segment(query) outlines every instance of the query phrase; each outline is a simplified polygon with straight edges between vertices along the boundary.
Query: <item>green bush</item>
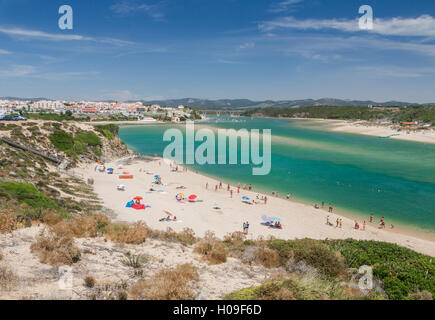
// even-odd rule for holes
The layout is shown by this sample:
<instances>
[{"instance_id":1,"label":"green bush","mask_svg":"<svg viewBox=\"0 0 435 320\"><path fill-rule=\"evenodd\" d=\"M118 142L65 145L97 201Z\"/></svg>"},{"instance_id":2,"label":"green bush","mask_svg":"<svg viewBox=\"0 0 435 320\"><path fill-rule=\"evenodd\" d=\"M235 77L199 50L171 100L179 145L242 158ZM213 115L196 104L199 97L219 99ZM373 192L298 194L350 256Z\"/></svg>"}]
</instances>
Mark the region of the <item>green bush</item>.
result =
<instances>
[{"instance_id":1,"label":"green bush","mask_svg":"<svg viewBox=\"0 0 435 320\"><path fill-rule=\"evenodd\" d=\"M74 139L72 135L64 131L59 130L52 133L49 137L49 139L56 148L60 150L65 152L69 150L72 150L74 145Z\"/></svg>"},{"instance_id":2,"label":"green bush","mask_svg":"<svg viewBox=\"0 0 435 320\"><path fill-rule=\"evenodd\" d=\"M35 186L31 184L22 183L14 182L6 182L0 184L0 195L9 199L15 199L22 203L24 203L31 207L36 209L43 208L49 208L58 209L57 204L53 200L49 198L43 193L37 190Z\"/></svg>"},{"instance_id":3,"label":"green bush","mask_svg":"<svg viewBox=\"0 0 435 320\"><path fill-rule=\"evenodd\" d=\"M339 251L345 258L347 267L358 268L363 265L367 265L372 266L374 275L382 281L384 289L390 299L404 299L416 292L421 291L427 291L435 296L435 263L434 258L391 243L372 241L359 241L351 239L344 240L329 240L324 242Z\"/></svg>"},{"instance_id":4,"label":"green bush","mask_svg":"<svg viewBox=\"0 0 435 320\"><path fill-rule=\"evenodd\" d=\"M102 145L102 142L100 138L95 133L90 131L85 131L87 132L82 132L78 134L75 136L75 140L77 140L90 146L98 146Z\"/></svg>"}]
</instances>

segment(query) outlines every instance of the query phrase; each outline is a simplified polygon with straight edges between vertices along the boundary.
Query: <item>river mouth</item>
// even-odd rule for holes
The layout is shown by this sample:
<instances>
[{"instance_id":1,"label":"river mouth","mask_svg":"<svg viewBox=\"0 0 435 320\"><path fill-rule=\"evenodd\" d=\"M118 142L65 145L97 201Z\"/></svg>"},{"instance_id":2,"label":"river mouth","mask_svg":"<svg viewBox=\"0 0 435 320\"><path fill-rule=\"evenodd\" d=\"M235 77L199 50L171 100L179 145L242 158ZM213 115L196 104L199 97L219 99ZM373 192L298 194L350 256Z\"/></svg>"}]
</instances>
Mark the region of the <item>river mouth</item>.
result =
<instances>
[{"instance_id":1,"label":"river mouth","mask_svg":"<svg viewBox=\"0 0 435 320\"><path fill-rule=\"evenodd\" d=\"M277 192L283 197L290 193L291 199L311 205L323 202L328 206L330 202L340 214L368 221L370 213L374 215L374 221L378 222L381 216L385 217L388 227L392 224L399 229L406 228L412 233L419 232L425 237L433 238L435 230L435 163L430 159L435 159L435 145L379 138L369 136L330 131L309 121L266 119L236 118L237 122L232 118L221 118L217 121L203 122L197 125L197 129L201 128L250 129L271 129L272 137L271 172L265 176L252 176L252 165L228 165L194 164L189 166L201 173L234 184L252 184L256 190L266 193ZM178 128L183 129L183 125L161 124L142 126L121 126L119 136L132 149L140 154L162 156L164 148L168 143L162 141L163 134L167 128Z\"/></svg>"}]
</instances>

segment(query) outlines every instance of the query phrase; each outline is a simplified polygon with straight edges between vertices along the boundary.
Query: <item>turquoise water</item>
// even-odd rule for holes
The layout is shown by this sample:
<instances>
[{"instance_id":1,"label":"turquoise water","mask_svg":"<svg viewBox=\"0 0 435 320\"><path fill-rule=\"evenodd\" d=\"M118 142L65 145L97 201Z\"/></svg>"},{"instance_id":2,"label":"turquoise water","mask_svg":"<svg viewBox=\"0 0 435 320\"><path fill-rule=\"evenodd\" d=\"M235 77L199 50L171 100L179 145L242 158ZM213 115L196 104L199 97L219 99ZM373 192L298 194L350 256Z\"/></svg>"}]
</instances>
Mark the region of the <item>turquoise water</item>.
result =
<instances>
[{"instance_id":1,"label":"turquoise water","mask_svg":"<svg viewBox=\"0 0 435 320\"><path fill-rule=\"evenodd\" d=\"M367 218L369 213L373 213L377 219L385 215L386 221L419 228L431 233L435 232L435 145L388 139L381 139L377 137L328 131L326 125L307 121L267 119L236 118L240 122L235 122L230 118L195 125L196 127L223 128L272 129L272 165L270 174L265 176L252 176L252 165L191 165L198 171L231 183L252 184L256 190L267 192L274 190L283 195L291 193L295 199L303 202L333 204L336 210ZM125 126L120 129L119 135L131 149L142 154L152 155L157 154L161 156L165 147L169 143L162 140L163 132L170 127L185 128L181 125L165 125Z\"/></svg>"}]
</instances>

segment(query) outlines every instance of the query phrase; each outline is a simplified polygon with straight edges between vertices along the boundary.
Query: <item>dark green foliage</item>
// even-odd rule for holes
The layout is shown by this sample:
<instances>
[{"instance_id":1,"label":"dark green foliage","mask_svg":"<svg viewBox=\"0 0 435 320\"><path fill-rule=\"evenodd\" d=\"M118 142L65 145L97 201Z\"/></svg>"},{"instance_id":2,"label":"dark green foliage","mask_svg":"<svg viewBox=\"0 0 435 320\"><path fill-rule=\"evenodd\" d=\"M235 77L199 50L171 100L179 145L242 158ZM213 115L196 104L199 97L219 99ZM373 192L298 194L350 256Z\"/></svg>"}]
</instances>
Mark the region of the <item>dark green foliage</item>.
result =
<instances>
[{"instance_id":1,"label":"dark green foliage","mask_svg":"<svg viewBox=\"0 0 435 320\"><path fill-rule=\"evenodd\" d=\"M77 134L74 139L84 143L90 146L101 146L102 144L101 139L93 132L89 131L85 131Z\"/></svg>"},{"instance_id":2,"label":"dark green foliage","mask_svg":"<svg viewBox=\"0 0 435 320\"><path fill-rule=\"evenodd\" d=\"M435 296L435 259L429 256L424 255L403 247L398 246L395 244L372 241L359 241L350 239L344 240L330 240L324 242L341 252L345 258L347 267L358 268L363 265L368 265L373 267L373 274L383 282L383 286L390 299L403 299L414 292L426 290Z\"/></svg>"},{"instance_id":3,"label":"dark green foliage","mask_svg":"<svg viewBox=\"0 0 435 320\"><path fill-rule=\"evenodd\" d=\"M95 127L96 131L100 132L103 136L110 140L111 140L116 136L118 135L119 128L120 127L114 124L108 124L106 125L96 125Z\"/></svg>"},{"instance_id":4,"label":"dark green foliage","mask_svg":"<svg viewBox=\"0 0 435 320\"><path fill-rule=\"evenodd\" d=\"M56 131L49 136L49 138L53 145L58 149L65 152L69 150L72 150L74 145L74 139L72 135L64 131L58 130L60 131Z\"/></svg>"},{"instance_id":5,"label":"dark green foliage","mask_svg":"<svg viewBox=\"0 0 435 320\"><path fill-rule=\"evenodd\" d=\"M390 120L394 123L399 123L402 121L421 121L435 125L435 106L420 106L398 107L375 107L371 108L367 106L313 106L309 107L289 108L272 107L260 109L255 109L247 111L242 115L249 116L256 114L271 117L286 117L309 118L334 119L353 120L360 120L373 121L379 119L383 119Z\"/></svg>"},{"instance_id":6,"label":"dark green foliage","mask_svg":"<svg viewBox=\"0 0 435 320\"><path fill-rule=\"evenodd\" d=\"M0 183L0 196L5 197L10 200L10 199L14 199L26 204L32 208L37 209L41 208L46 209L50 208L57 209L58 207L54 201L49 198L42 192L38 191L34 185L25 183L11 182Z\"/></svg>"}]
</instances>

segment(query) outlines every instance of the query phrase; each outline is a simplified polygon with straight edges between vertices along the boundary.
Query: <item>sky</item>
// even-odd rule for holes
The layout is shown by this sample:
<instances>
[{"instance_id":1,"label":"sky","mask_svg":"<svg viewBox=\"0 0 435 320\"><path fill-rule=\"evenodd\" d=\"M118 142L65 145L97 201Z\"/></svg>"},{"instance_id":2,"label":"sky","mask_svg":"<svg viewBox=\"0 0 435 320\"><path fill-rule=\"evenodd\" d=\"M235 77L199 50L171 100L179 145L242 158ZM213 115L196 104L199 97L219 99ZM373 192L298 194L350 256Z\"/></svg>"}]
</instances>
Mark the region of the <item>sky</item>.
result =
<instances>
[{"instance_id":1,"label":"sky","mask_svg":"<svg viewBox=\"0 0 435 320\"><path fill-rule=\"evenodd\" d=\"M125 100L154 100L191 97L208 99L243 98L256 100L317 99L327 97L345 99L371 100L382 102L391 100L424 103L435 102L435 0L408 1L386 0L115 0L0 0L0 96L45 97L54 99ZM59 9L62 5L70 5L73 11L73 29L60 30L58 22L60 18ZM363 5L371 6L373 13L373 30L359 28L359 8Z\"/></svg>"}]
</instances>

